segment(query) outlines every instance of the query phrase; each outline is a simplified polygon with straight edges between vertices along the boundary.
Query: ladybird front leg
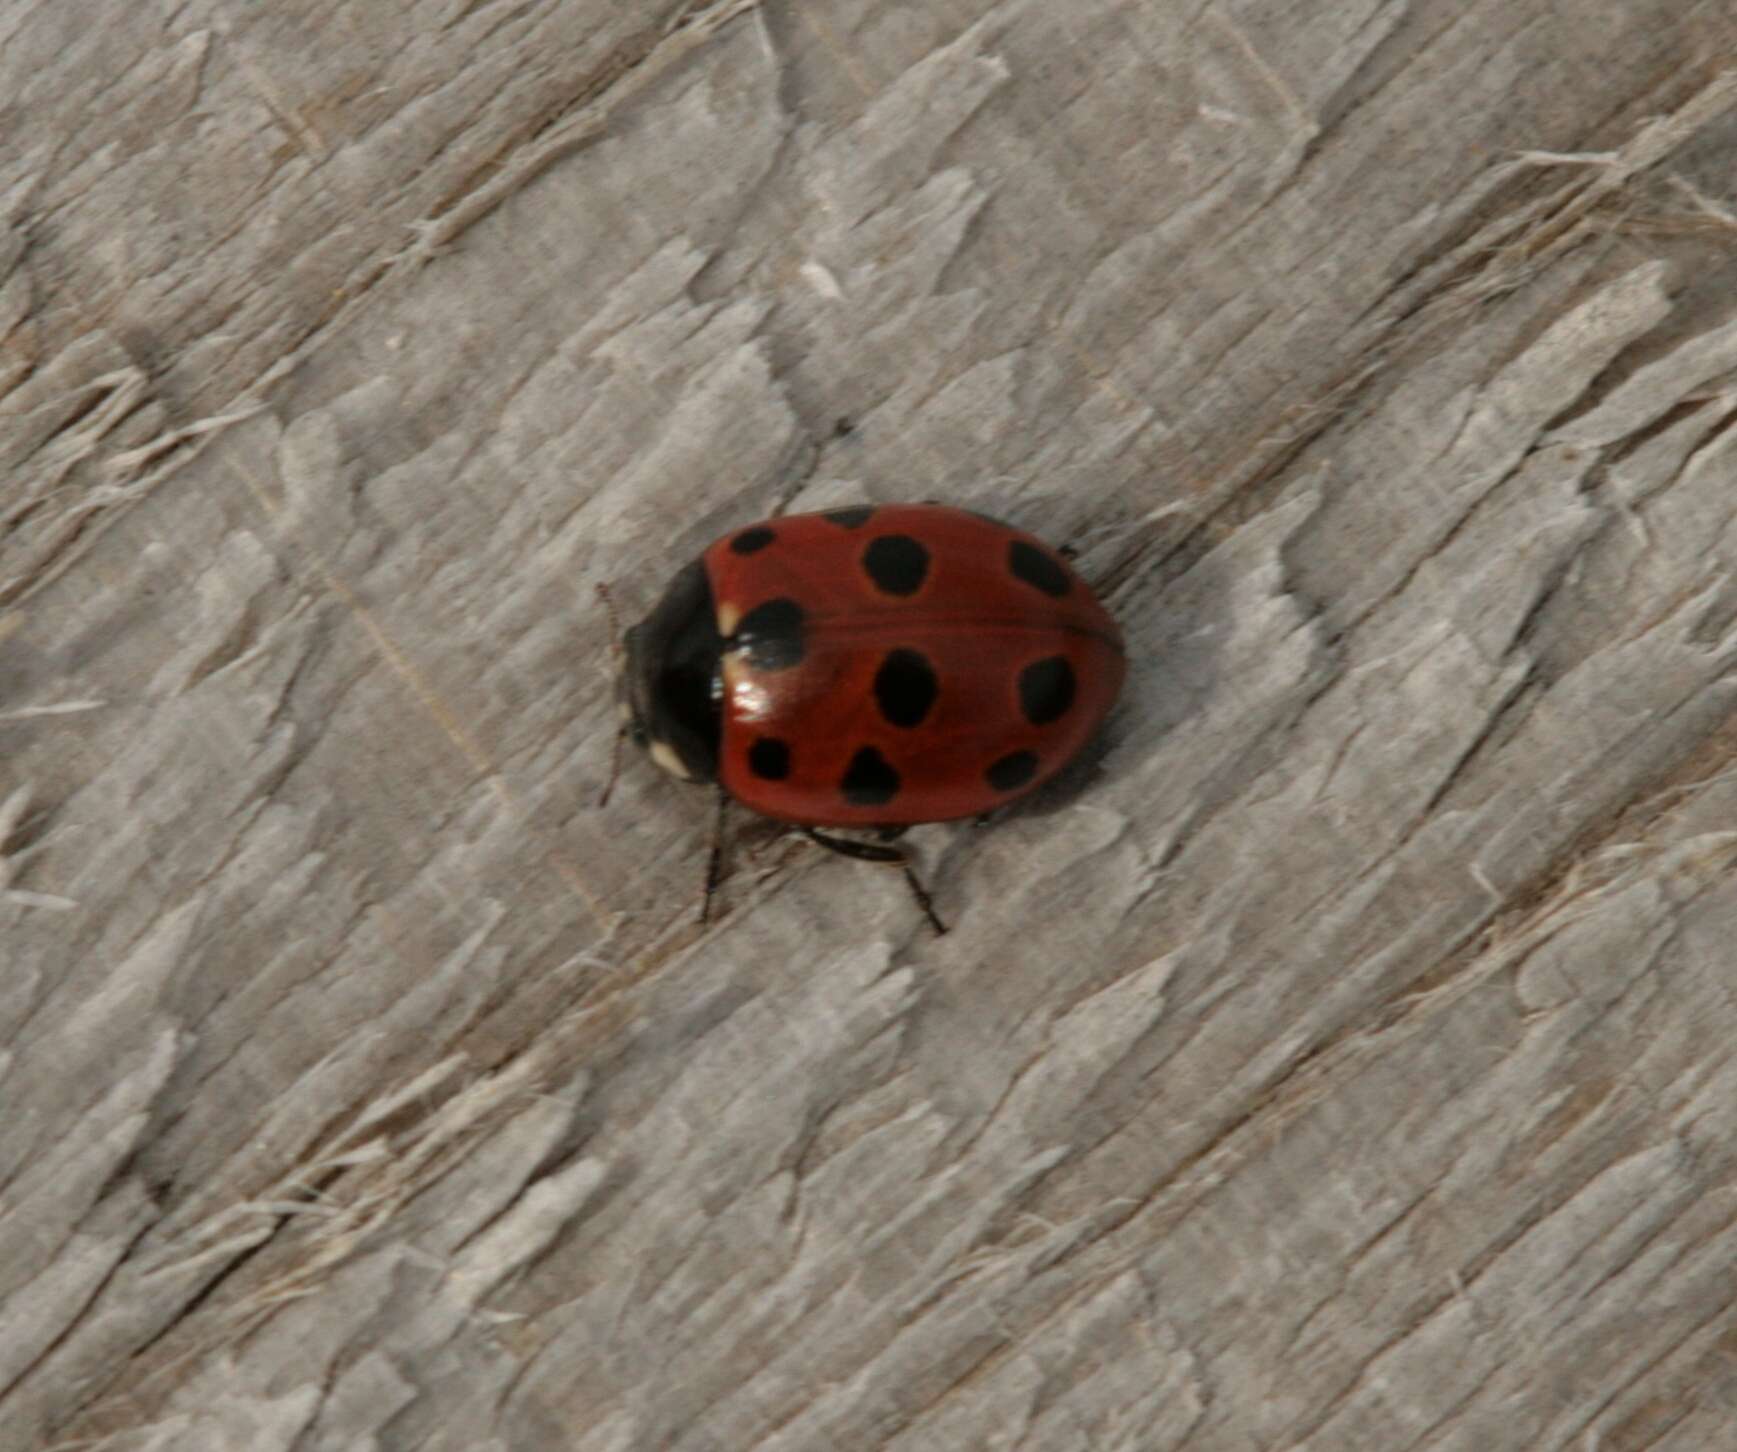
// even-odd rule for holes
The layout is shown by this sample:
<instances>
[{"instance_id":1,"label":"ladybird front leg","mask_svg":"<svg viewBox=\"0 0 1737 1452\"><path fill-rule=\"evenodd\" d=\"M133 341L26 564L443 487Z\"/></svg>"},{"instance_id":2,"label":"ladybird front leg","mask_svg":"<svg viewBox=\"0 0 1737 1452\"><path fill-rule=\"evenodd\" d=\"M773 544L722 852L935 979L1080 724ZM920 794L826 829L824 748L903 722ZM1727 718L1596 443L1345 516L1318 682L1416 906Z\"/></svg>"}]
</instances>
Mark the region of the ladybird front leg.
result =
<instances>
[{"instance_id":1,"label":"ladybird front leg","mask_svg":"<svg viewBox=\"0 0 1737 1452\"><path fill-rule=\"evenodd\" d=\"M720 785L716 793L716 806L711 843L699 917L699 921L703 924L709 923L711 904L721 879L725 818L728 794Z\"/></svg>"}]
</instances>

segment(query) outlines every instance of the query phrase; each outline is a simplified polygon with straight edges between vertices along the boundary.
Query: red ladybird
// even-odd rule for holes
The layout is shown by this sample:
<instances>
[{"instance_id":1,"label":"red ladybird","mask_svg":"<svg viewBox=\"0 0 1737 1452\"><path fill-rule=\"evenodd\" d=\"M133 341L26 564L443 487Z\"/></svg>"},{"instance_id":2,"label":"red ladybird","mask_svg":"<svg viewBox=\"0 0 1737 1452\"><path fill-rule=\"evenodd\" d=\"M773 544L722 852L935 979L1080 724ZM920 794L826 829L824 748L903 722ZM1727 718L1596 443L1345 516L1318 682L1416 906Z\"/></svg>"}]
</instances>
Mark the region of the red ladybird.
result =
<instances>
[{"instance_id":1,"label":"red ladybird","mask_svg":"<svg viewBox=\"0 0 1737 1452\"><path fill-rule=\"evenodd\" d=\"M889 829L981 814L1019 798L1065 767L1093 737L1117 697L1125 672L1122 633L1091 591L1062 558L1034 537L985 516L934 504L850 508L774 518L738 530L715 542L677 574L652 614L628 632L620 693L625 731L665 770L686 781L716 781L725 793L762 815L801 826L826 847L869 860L904 863L898 850L818 836L816 826ZM937 930L942 929L914 877L911 882Z\"/></svg>"}]
</instances>

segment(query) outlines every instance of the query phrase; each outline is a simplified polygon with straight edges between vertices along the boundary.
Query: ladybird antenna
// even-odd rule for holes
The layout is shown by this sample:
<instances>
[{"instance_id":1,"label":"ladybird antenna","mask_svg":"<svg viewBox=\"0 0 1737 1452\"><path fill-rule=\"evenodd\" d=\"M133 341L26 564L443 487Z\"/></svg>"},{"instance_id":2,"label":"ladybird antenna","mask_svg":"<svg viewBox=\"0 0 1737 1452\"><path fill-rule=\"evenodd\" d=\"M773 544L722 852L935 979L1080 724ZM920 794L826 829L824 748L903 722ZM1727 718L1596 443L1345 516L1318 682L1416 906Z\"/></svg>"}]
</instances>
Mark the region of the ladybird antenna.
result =
<instances>
[{"instance_id":1,"label":"ladybird antenna","mask_svg":"<svg viewBox=\"0 0 1737 1452\"><path fill-rule=\"evenodd\" d=\"M609 621L611 654L619 671L623 663L624 651L619 618L610 592L606 584L597 581L595 589L604 606ZM607 805L619 776L622 742L627 732L627 723L623 721L617 725L612 742L608 777L596 803L600 810Z\"/></svg>"}]
</instances>

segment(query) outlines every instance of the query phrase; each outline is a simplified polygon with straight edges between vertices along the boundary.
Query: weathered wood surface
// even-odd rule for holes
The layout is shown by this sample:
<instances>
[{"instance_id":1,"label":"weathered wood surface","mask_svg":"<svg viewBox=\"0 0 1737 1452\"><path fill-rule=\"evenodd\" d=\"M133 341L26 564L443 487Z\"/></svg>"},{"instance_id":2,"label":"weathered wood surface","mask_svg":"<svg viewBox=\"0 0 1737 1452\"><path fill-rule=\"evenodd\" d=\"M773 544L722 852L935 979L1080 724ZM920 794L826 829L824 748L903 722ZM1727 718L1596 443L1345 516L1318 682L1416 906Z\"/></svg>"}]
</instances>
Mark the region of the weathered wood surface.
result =
<instances>
[{"instance_id":1,"label":"weathered wood surface","mask_svg":"<svg viewBox=\"0 0 1737 1452\"><path fill-rule=\"evenodd\" d=\"M126 1449L1401 1449L1708 1449L1737 1446L1737 791L1731 711L1737 640L1737 84L1731 7L1670 0L1384 0L1288 7L1109 0L268 4L17 0L0 11L0 852L0 1446ZM637 607L711 534L774 508L913 496L965 501L1079 546L1130 632L1135 672L1099 770L1047 813L915 835L953 934L932 941L895 880L745 826L721 924L692 925L708 807L638 762L599 812L612 720L598 579Z\"/></svg>"}]
</instances>

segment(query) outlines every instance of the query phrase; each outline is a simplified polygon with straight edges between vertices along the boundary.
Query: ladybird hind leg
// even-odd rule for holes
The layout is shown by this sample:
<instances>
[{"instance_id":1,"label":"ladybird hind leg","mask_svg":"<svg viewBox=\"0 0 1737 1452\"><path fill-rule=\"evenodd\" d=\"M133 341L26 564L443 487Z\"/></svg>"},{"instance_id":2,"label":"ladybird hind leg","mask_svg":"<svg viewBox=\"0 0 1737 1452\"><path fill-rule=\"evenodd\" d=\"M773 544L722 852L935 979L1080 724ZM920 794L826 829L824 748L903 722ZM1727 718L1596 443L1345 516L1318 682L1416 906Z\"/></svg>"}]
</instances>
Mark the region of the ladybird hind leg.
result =
<instances>
[{"instance_id":1,"label":"ladybird hind leg","mask_svg":"<svg viewBox=\"0 0 1737 1452\"><path fill-rule=\"evenodd\" d=\"M934 909L931 897L911 868L908 854L899 848L831 837L804 826L801 831L812 841L839 855L856 860L885 865L896 865L901 869L907 884L922 911L937 935L945 935L948 930ZM895 836L904 829L880 829L882 837L890 830Z\"/></svg>"}]
</instances>

